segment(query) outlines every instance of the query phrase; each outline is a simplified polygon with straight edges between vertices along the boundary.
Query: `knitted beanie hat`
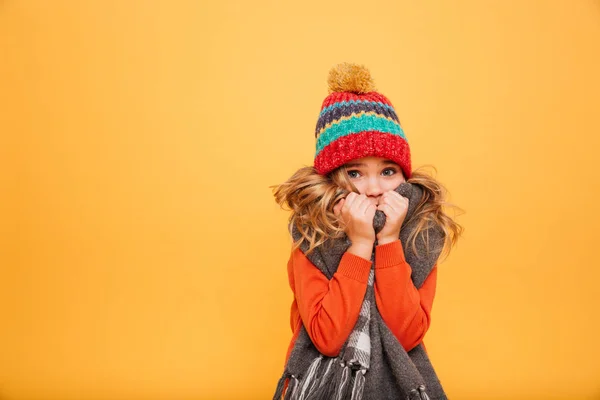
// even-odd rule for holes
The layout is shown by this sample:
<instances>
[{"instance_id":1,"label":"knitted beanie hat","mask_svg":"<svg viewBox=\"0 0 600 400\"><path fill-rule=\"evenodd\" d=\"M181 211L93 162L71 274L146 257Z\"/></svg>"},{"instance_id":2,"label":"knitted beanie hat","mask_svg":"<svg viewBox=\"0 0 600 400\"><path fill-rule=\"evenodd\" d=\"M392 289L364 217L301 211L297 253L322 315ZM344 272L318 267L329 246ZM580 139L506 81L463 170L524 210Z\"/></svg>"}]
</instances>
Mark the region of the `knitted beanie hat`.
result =
<instances>
[{"instance_id":1,"label":"knitted beanie hat","mask_svg":"<svg viewBox=\"0 0 600 400\"><path fill-rule=\"evenodd\" d=\"M364 66L350 63L341 63L331 69L328 76L329 94L323 101L316 128L316 150L314 167L319 174L324 175L352 160L369 156L382 157L396 162L402 169L406 180L411 177L411 160L408 142L392 104L385 96L377 92L369 72Z\"/></svg>"}]
</instances>

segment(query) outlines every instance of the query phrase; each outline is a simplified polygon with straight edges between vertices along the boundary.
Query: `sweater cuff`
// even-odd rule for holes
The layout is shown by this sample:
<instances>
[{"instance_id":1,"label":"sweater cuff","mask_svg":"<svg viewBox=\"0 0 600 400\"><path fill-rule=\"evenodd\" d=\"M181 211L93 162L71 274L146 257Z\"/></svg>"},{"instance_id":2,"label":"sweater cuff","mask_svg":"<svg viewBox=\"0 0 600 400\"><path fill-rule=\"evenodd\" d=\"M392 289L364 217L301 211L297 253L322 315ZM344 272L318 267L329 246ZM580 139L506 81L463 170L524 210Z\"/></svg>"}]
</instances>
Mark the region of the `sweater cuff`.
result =
<instances>
[{"instance_id":1,"label":"sweater cuff","mask_svg":"<svg viewBox=\"0 0 600 400\"><path fill-rule=\"evenodd\" d=\"M338 267L337 272L349 278L353 279L362 283L367 283L372 263L372 262L349 252L345 252L341 259Z\"/></svg>"},{"instance_id":2,"label":"sweater cuff","mask_svg":"<svg viewBox=\"0 0 600 400\"><path fill-rule=\"evenodd\" d=\"M404 250L402 244L400 240L396 240L386 244L381 245L377 245L375 249L375 256L376 264L375 268L384 268L405 263Z\"/></svg>"}]
</instances>

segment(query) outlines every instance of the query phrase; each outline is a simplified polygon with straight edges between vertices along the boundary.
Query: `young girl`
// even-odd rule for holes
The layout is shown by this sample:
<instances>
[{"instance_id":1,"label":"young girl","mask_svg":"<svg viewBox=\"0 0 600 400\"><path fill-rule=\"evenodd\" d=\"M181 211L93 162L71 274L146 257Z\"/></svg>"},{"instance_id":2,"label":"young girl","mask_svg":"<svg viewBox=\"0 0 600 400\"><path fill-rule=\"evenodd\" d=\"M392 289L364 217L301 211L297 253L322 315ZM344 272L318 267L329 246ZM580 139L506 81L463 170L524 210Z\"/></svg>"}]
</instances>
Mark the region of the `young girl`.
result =
<instances>
[{"instance_id":1,"label":"young girl","mask_svg":"<svg viewBox=\"0 0 600 400\"><path fill-rule=\"evenodd\" d=\"M294 295L290 319L293 335L286 356L284 370L273 399L328 400L447 399L422 341L431 323L431 311L436 288L438 258L445 248L447 254L462 232L462 228L444 211L446 191L442 185L423 171L412 171L409 146L391 102L376 90L368 70L360 65L341 63L329 72L329 94L323 102L316 128L316 151L314 166L302 168L284 183L273 187L276 201L292 211L288 226L294 242L287 267L290 287Z\"/></svg>"}]
</instances>

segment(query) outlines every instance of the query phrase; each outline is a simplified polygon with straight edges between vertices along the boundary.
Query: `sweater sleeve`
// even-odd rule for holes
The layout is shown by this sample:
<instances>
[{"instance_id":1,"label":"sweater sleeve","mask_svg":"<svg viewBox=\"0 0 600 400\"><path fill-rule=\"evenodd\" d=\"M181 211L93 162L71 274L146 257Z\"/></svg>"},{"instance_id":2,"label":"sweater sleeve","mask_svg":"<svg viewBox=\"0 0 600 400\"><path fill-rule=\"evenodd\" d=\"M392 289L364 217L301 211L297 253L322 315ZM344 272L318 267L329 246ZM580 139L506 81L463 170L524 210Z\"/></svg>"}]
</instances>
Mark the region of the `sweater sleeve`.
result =
<instances>
[{"instance_id":1,"label":"sweater sleeve","mask_svg":"<svg viewBox=\"0 0 600 400\"><path fill-rule=\"evenodd\" d=\"M290 327L293 334L295 331L298 315L298 311L297 302L294 297L294 301L292 303L290 311ZM287 264L288 280L290 288L294 292L295 285L294 281L293 272L293 267L294 253L292 253L289 259Z\"/></svg>"},{"instance_id":2,"label":"sweater sleeve","mask_svg":"<svg viewBox=\"0 0 600 400\"><path fill-rule=\"evenodd\" d=\"M337 356L357 321L367 287L368 278L372 262L347 251L342 257L338 269L330 280L308 259L300 249L296 249L293 253L293 272L292 276L294 293L300 316L310 338L315 346L322 354L332 357Z\"/></svg>"},{"instance_id":3,"label":"sweater sleeve","mask_svg":"<svg viewBox=\"0 0 600 400\"><path fill-rule=\"evenodd\" d=\"M421 287L417 289L414 285L411 278L412 269L405 259L402 245L400 239L390 243L376 246L375 282L374 287L377 307L383 319L392 332L408 352L421 342L430 325L430 316L436 289L437 271L437 263L433 268Z\"/></svg>"}]
</instances>

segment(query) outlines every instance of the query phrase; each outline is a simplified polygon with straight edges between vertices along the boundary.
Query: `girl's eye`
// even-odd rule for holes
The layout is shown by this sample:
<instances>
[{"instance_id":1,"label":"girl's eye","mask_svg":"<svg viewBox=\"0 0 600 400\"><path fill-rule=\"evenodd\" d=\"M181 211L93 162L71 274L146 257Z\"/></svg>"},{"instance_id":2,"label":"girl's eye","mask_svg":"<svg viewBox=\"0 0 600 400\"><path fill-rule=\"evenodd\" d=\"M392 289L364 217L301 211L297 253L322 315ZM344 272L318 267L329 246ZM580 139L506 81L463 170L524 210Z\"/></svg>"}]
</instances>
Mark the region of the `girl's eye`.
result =
<instances>
[{"instance_id":1,"label":"girl's eye","mask_svg":"<svg viewBox=\"0 0 600 400\"><path fill-rule=\"evenodd\" d=\"M351 170L349 171L348 172L348 176L352 178L358 178L359 174L360 175L359 171L355 170Z\"/></svg>"},{"instance_id":2,"label":"girl's eye","mask_svg":"<svg viewBox=\"0 0 600 400\"><path fill-rule=\"evenodd\" d=\"M392 168L388 168L383 171L383 174L386 176L390 176L396 173L396 170ZM391 172L390 174L386 174L386 172L389 172L387 171Z\"/></svg>"}]
</instances>

